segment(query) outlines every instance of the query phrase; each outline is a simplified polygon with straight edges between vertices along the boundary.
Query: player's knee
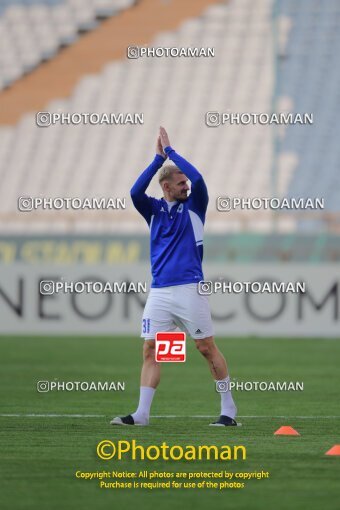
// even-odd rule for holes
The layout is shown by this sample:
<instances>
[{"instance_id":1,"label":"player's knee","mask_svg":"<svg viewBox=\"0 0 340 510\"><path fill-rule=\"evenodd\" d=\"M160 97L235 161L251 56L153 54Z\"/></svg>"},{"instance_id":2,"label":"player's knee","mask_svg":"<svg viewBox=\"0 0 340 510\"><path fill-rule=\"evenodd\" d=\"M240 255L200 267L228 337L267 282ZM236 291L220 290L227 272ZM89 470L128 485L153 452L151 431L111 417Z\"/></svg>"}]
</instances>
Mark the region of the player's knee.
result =
<instances>
[{"instance_id":1,"label":"player's knee","mask_svg":"<svg viewBox=\"0 0 340 510\"><path fill-rule=\"evenodd\" d=\"M146 341L144 342L143 351L143 355L144 361L154 361L155 359L155 342L153 341Z\"/></svg>"},{"instance_id":2,"label":"player's knee","mask_svg":"<svg viewBox=\"0 0 340 510\"><path fill-rule=\"evenodd\" d=\"M215 346L212 340L207 341L205 340L199 340L197 341L196 342L196 346L199 351L203 356L207 358L211 357L212 354L215 347Z\"/></svg>"}]
</instances>

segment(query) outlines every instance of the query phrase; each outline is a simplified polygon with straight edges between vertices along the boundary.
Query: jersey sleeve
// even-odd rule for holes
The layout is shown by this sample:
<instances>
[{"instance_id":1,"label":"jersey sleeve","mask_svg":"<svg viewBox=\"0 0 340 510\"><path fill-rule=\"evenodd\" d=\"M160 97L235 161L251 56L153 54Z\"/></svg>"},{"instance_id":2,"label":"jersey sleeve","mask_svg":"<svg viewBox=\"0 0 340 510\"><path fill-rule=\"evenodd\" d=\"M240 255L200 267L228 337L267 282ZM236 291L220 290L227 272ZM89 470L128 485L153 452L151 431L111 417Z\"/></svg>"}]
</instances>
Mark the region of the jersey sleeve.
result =
<instances>
[{"instance_id":1,"label":"jersey sleeve","mask_svg":"<svg viewBox=\"0 0 340 510\"><path fill-rule=\"evenodd\" d=\"M157 154L154 159L152 163L147 167L137 180L133 186L130 191L131 198L134 205L140 214L144 217L148 224L150 224L152 213L153 215L153 205L154 199L146 194L145 192L156 172L160 169L163 164L165 160L161 155Z\"/></svg>"},{"instance_id":2,"label":"jersey sleeve","mask_svg":"<svg viewBox=\"0 0 340 510\"><path fill-rule=\"evenodd\" d=\"M178 154L176 152L171 146L164 148L164 151L167 155L176 165L189 179L191 182L191 193L188 200L190 201L192 210L197 213L204 223L204 221L209 199L206 185L203 177L197 169L184 158Z\"/></svg>"}]
</instances>

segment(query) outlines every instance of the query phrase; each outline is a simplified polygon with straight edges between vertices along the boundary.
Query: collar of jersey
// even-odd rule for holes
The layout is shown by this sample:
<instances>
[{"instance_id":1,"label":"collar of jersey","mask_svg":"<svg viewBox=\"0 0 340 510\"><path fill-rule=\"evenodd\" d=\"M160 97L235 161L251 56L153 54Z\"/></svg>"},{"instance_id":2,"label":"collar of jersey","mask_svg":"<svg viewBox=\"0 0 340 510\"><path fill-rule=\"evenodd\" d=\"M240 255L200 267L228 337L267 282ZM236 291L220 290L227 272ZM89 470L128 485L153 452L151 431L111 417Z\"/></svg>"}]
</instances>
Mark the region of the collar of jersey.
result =
<instances>
[{"instance_id":1,"label":"collar of jersey","mask_svg":"<svg viewBox=\"0 0 340 510\"><path fill-rule=\"evenodd\" d=\"M174 201L176 202L172 207L170 211L169 210L167 201L162 196L161 200L163 204L164 207L166 207L166 211L169 213L170 213L174 210L178 210L177 209L180 203L179 201Z\"/></svg>"}]
</instances>

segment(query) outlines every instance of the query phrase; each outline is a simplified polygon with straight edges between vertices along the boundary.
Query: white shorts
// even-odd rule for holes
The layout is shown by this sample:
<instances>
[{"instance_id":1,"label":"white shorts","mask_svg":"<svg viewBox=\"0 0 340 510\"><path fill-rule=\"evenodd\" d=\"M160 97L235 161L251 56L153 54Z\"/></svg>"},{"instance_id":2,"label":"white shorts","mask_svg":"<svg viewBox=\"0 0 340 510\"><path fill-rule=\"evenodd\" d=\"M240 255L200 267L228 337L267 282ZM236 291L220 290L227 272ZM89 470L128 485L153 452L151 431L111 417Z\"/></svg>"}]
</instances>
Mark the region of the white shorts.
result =
<instances>
[{"instance_id":1,"label":"white shorts","mask_svg":"<svg viewBox=\"0 0 340 510\"><path fill-rule=\"evenodd\" d=\"M196 283L180 285L160 288L151 288L148 297L144 310L142 322L141 335L145 340L154 339L157 332L163 332L174 331L178 329L185 332L195 339L202 339L208 337L213 336L213 329L208 296L198 294L198 287Z\"/></svg>"}]
</instances>

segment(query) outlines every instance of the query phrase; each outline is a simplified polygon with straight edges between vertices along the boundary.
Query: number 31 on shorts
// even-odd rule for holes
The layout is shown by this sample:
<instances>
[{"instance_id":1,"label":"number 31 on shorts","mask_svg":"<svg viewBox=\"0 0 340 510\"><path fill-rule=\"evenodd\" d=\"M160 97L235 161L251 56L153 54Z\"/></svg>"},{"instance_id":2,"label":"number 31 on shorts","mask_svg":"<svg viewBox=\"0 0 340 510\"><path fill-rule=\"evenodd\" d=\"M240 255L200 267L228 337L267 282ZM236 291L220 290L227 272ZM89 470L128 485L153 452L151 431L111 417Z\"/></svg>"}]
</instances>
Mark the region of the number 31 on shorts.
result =
<instances>
[{"instance_id":1,"label":"number 31 on shorts","mask_svg":"<svg viewBox=\"0 0 340 510\"><path fill-rule=\"evenodd\" d=\"M150 320L149 318L147 319L143 319L142 322L142 333L145 334L149 334L150 332Z\"/></svg>"}]
</instances>

